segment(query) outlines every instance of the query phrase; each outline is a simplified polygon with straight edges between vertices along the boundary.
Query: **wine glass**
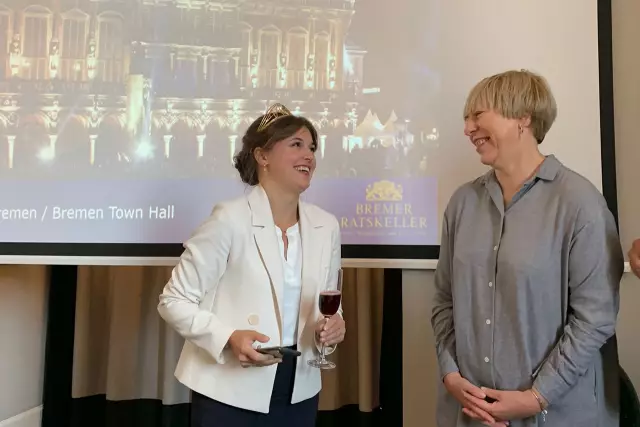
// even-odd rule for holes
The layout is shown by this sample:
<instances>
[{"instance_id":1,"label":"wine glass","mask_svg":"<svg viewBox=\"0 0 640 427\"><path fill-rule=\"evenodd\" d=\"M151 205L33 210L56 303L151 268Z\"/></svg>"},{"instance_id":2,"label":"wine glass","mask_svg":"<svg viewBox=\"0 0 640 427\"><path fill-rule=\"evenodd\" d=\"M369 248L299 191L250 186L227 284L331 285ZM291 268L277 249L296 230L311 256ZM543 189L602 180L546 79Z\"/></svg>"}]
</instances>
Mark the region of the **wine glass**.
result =
<instances>
[{"instance_id":1,"label":"wine glass","mask_svg":"<svg viewBox=\"0 0 640 427\"><path fill-rule=\"evenodd\" d=\"M327 280L325 284L325 288L320 291L319 298L319 309L322 315L327 319L328 319L337 313L339 309L341 301L341 294L343 274L342 269L338 269L335 281ZM319 357L308 361L308 365L321 369L333 369L337 366L332 362L326 359L325 352L325 345L322 343Z\"/></svg>"}]
</instances>

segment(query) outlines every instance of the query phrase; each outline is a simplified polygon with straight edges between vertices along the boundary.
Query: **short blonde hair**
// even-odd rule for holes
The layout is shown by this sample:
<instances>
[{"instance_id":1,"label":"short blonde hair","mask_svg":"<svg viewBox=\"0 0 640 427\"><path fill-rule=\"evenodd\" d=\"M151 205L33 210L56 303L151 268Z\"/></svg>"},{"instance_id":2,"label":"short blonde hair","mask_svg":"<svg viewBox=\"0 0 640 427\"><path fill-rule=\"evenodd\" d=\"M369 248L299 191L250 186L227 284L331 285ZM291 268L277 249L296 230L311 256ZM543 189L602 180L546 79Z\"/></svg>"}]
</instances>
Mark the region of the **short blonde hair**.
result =
<instances>
[{"instance_id":1,"label":"short blonde hair","mask_svg":"<svg viewBox=\"0 0 640 427\"><path fill-rule=\"evenodd\" d=\"M485 78L475 85L468 95L464 109L465 119L481 110L492 110L509 119L521 119L525 117L530 117L530 127L534 136L538 143L542 142L557 117L557 107L555 99L547 82L543 77L527 70L511 70Z\"/></svg>"}]
</instances>

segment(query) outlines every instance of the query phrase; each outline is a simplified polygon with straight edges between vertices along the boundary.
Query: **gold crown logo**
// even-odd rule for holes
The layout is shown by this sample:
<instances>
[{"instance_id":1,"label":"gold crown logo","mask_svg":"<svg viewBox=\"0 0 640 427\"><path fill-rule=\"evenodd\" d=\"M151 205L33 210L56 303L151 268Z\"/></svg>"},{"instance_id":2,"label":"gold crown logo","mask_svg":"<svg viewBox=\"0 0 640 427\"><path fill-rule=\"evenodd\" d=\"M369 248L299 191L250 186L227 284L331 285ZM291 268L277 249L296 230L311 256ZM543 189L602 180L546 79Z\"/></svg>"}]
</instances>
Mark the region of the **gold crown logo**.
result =
<instances>
[{"instance_id":1,"label":"gold crown logo","mask_svg":"<svg viewBox=\"0 0 640 427\"><path fill-rule=\"evenodd\" d=\"M366 201L383 201L387 202L396 201L402 201L403 195L403 190L401 185L397 185L388 180L381 180L366 187Z\"/></svg>"},{"instance_id":2,"label":"gold crown logo","mask_svg":"<svg viewBox=\"0 0 640 427\"><path fill-rule=\"evenodd\" d=\"M280 118L286 116L293 115L283 104L277 103L269 107L263 116L263 117L257 130L257 132L260 132L267 128L274 122Z\"/></svg>"}]
</instances>

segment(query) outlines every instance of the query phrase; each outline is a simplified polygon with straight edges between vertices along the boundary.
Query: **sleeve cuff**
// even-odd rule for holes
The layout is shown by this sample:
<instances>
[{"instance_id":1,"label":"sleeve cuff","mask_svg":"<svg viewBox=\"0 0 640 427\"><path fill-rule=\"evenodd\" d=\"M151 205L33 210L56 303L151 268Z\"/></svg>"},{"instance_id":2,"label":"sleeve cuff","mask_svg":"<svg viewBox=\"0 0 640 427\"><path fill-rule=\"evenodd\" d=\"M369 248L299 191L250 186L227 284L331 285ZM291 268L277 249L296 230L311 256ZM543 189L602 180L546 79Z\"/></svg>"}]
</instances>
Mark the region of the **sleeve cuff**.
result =
<instances>
[{"instance_id":1,"label":"sleeve cuff","mask_svg":"<svg viewBox=\"0 0 640 427\"><path fill-rule=\"evenodd\" d=\"M230 337L233 333L235 329L228 327L224 326L218 331L216 331L212 344L211 355L218 364L225 364L227 361L226 355L228 347L228 342Z\"/></svg>"},{"instance_id":2,"label":"sleeve cuff","mask_svg":"<svg viewBox=\"0 0 640 427\"><path fill-rule=\"evenodd\" d=\"M559 374L555 370L549 363L545 364L537 375L532 386L546 402L550 406L561 397L565 394L569 387L569 386Z\"/></svg>"},{"instance_id":3,"label":"sleeve cuff","mask_svg":"<svg viewBox=\"0 0 640 427\"><path fill-rule=\"evenodd\" d=\"M455 372L459 372L459 369L457 363L449 353L450 352L444 351L439 357L440 380L443 380L445 376L451 373Z\"/></svg>"}]
</instances>

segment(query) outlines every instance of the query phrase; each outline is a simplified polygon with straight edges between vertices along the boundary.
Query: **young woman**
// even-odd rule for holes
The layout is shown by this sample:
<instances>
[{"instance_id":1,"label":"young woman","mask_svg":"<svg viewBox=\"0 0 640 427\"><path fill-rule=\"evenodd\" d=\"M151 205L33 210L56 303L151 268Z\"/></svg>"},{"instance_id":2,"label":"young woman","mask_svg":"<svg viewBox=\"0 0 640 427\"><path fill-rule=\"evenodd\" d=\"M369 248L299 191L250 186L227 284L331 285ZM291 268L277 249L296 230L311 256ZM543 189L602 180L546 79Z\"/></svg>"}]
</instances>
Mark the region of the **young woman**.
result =
<instances>
[{"instance_id":1,"label":"young woman","mask_svg":"<svg viewBox=\"0 0 640 427\"><path fill-rule=\"evenodd\" d=\"M320 370L306 363L316 357L320 344L332 346L330 352L344 339L345 325L340 312L325 322L318 308L319 294L328 281L335 281L341 266L340 228L336 218L318 207L300 201L300 195L309 187L316 165L317 132L306 118L293 116L284 106L276 104L250 126L243 138L243 147L235 158L235 166L244 182L253 188L244 196L217 204L211 215L185 244L185 250L160 298L159 313L186 341L176 371L176 378L192 390L192 427L224 426L246 427L294 425L301 427L314 427L321 384ZM302 353L299 357L274 357L256 352L257 344L263 347L282 346Z\"/></svg>"}]
</instances>

